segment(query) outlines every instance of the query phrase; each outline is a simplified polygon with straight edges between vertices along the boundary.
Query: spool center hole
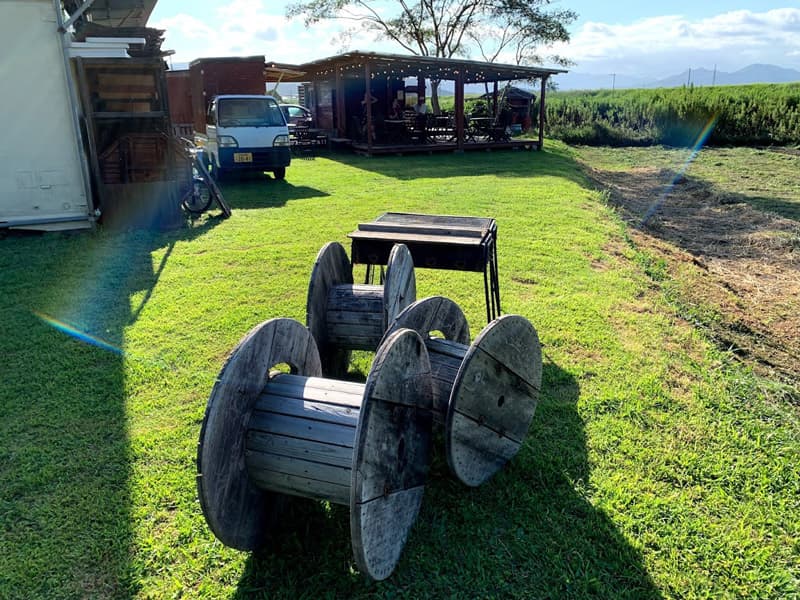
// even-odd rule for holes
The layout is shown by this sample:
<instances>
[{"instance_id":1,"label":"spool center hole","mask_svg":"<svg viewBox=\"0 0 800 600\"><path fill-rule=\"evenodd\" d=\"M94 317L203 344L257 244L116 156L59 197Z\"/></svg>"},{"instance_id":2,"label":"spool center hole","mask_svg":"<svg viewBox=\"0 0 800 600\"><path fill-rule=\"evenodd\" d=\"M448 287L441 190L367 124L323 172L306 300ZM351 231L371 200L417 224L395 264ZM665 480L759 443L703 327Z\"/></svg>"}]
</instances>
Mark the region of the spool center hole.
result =
<instances>
[{"instance_id":1,"label":"spool center hole","mask_svg":"<svg viewBox=\"0 0 800 600\"><path fill-rule=\"evenodd\" d=\"M498 407L502 407L505 402L505 398L504 395L500 395L497 402Z\"/></svg>"}]
</instances>

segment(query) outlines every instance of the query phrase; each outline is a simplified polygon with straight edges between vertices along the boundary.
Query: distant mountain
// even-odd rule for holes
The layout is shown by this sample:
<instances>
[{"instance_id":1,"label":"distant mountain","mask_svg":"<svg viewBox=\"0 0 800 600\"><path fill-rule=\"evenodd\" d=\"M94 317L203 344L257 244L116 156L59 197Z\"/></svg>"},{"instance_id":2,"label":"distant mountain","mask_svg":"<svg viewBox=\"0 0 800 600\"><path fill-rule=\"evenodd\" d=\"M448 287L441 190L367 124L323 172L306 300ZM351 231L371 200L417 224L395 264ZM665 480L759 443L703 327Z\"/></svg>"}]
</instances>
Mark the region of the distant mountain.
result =
<instances>
[{"instance_id":1,"label":"distant mountain","mask_svg":"<svg viewBox=\"0 0 800 600\"><path fill-rule=\"evenodd\" d=\"M556 75L554 80L559 90L565 91L572 90L585 90L608 89L640 88L646 87L654 81L651 79L640 78L618 74L598 74L575 72L571 71L567 73Z\"/></svg>"},{"instance_id":2,"label":"distant mountain","mask_svg":"<svg viewBox=\"0 0 800 600\"><path fill-rule=\"evenodd\" d=\"M724 85L743 85L757 83L786 83L800 81L800 71L766 64L753 64L732 73L720 71L715 72L704 68L688 70L676 75L657 81L645 87L678 87L690 84L697 86Z\"/></svg>"},{"instance_id":3,"label":"distant mountain","mask_svg":"<svg viewBox=\"0 0 800 600\"><path fill-rule=\"evenodd\" d=\"M620 75L571 72L559 75L554 78L559 90L578 90L611 89L613 84L616 89L638 88L679 87L691 83L697 86L724 85L743 85L755 83L779 83L800 82L800 71L768 64L753 64L732 73L702 68L687 70L675 75L657 80Z\"/></svg>"}]
</instances>

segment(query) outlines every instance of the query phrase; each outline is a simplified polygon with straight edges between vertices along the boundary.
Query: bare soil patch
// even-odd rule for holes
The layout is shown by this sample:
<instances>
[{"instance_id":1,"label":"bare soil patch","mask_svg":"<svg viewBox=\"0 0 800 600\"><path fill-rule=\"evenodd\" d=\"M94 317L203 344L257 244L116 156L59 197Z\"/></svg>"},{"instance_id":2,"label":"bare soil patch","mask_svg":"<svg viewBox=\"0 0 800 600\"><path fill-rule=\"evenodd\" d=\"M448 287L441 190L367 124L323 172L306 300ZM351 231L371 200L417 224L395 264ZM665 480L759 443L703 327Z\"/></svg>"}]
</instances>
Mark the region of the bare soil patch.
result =
<instances>
[{"instance_id":1,"label":"bare soil patch","mask_svg":"<svg viewBox=\"0 0 800 600\"><path fill-rule=\"evenodd\" d=\"M743 195L721 191L705 181L684 176L669 169L637 167L624 171L607 171L587 167L589 176L602 188L609 192L611 203L618 207L624 219L631 224L636 243L665 259L672 274L681 273L681 303L712 309L720 317L702 320L716 342L754 365L762 374L777 375L786 382L797 385L800 369L800 225L797 221L757 210L745 202ZM691 270L687 280L687 265Z\"/></svg>"}]
</instances>

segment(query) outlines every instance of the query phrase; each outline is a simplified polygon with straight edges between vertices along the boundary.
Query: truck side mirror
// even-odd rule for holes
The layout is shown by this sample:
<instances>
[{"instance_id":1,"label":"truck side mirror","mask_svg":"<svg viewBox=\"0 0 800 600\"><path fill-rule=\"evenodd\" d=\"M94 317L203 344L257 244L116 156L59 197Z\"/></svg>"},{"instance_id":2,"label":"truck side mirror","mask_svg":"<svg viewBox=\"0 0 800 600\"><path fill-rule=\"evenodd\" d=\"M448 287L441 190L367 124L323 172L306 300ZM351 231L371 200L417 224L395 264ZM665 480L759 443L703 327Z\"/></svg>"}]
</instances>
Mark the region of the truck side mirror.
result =
<instances>
[{"instance_id":1,"label":"truck side mirror","mask_svg":"<svg viewBox=\"0 0 800 600\"><path fill-rule=\"evenodd\" d=\"M216 125L216 102L213 100L209 107L207 114L207 125Z\"/></svg>"}]
</instances>

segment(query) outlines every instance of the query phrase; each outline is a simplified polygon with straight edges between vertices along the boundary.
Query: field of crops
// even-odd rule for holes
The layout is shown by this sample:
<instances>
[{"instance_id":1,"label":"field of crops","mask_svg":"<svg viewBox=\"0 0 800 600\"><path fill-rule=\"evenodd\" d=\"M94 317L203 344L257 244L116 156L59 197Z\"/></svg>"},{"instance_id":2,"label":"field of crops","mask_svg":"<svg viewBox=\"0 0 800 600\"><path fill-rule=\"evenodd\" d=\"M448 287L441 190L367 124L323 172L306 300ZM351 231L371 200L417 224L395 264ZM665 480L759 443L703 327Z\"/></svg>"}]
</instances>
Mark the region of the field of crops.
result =
<instances>
[{"instance_id":1,"label":"field of crops","mask_svg":"<svg viewBox=\"0 0 800 600\"><path fill-rule=\"evenodd\" d=\"M640 145L663 144L675 146L691 146L707 135L707 143L714 145L793 145L800 143L800 82L795 84L706 87L558 92L548 96L547 111L548 135L573 143L596 145Z\"/></svg>"}]
</instances>

